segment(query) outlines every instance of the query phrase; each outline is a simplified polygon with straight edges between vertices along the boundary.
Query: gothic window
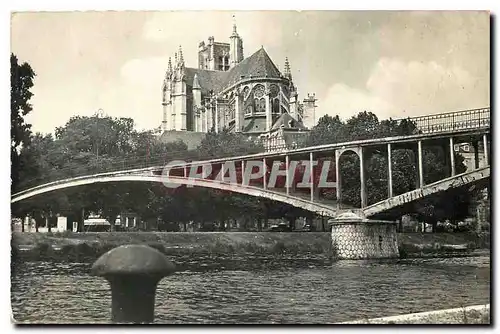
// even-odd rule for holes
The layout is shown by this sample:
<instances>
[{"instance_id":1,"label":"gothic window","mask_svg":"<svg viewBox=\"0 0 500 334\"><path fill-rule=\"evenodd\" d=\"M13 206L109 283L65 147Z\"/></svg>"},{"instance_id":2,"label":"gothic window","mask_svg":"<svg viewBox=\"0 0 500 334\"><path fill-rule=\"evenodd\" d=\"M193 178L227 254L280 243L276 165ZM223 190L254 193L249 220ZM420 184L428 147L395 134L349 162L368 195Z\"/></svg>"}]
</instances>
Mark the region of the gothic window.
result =
<instances>
[{"instance_id":1,"label":"gothic window","mask_svg":"<svg viewBox=\"0 0 500 334\"><path fill-rule=\"evenodd\" d=\"M280 109L279 108L280 106L279 99L275 98L272 101L272 113L279 113Z\"/></svg>"},{"instance_id":2,"label":"gothic window","mask_svg":"<svg viewBox=\"0 0 500 334\"><path fill-rule=\"evenodd\" d=\"M235 118L235 106L233 105L232 104L229 108L229 120L231 120Z\"/></svg>"},{"instance_id":3,"label":"gothic window","mask_svg":"<svg viewBox=\"0 0 500 334\"><path fill-rule=\"evenodd\" d=\"M289 90L286 86L282 86L282 91L284 95L288 98L289 96Z\"/></svg>"},{"instance_id":4,"label":"gothic window","mask_svg":"<svg viewBox=\"0 0 500 334\"><path fill-rule=\"evenodd\" d=\"M253 107L250 105L246 107L245 110L245 114L252 114Z\"/></svg>"},{"instance_id":5,"label":"gothic window","mask_svg":"<svg viewBox=\"0 0 500 334\"><path fill-rule=\"evenodd\" d=\"M303 104L299 103L301 104L298 104L297 109L297 114L302 118L304 114L304 108Z\"/></svg>"},{"instance_id":6,"label":"gothic window","mask_svg":"<svg viewBox=\"0 0 500 334\"><path fill-rule=\"evenodd\" d=\"M277 97L279 92L279 89L277 85L274 84L270 86L270 97L273 98Z\"/></svg>"},{"instance_id":7,"label":"gothic window","mask_svg":"<svg viewBox=\"0 0 500 334\"><path fill-rule=\"evenodd\" d=\"M243 90L243 95L245 99L246 99L249 93L250 89L247 85Z\"/></svg>"},{"instance_id":8,"label":"gothic window","mask_svg":"<svg viewBox=\"0 0 500 334\"><path fill-rule=\"evenodd\" d=\"M265 90L264 86L262 85L256 85L254 89L254 95L256 98L260 98L264 96Z\"/></svg>"},{"instance_id":9,"label":"gothic window","mask_svg":"<svg viewBox=\"0 0 500 334\"><path fill-rule=\"evenodd\" d=\"M266 110L265 99L263 98L259 98L261 99L255 99L255 110L257 113L261 112L265 112Z\"/></svg>"}]
</instances>

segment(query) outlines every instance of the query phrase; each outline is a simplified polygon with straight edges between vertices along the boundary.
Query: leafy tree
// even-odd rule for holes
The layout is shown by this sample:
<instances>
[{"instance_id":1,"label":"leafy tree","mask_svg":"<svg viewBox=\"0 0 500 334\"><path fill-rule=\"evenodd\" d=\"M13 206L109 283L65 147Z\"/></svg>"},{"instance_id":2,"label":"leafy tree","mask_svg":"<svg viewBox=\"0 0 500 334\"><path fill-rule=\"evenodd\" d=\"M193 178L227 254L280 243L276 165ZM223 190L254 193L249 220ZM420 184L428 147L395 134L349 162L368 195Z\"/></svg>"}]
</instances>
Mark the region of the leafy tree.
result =
<instances>
[{"instance_id":1,"label":"leafy tree","mask_svg":"<svg viewBox=\"0 0 500 334\"><path fill-rule=\"evenodd\" d=\"M162 164L169 160L191 158L202 159L262 152L263 147L243 135L226 131L208 133L195 152L188 152L184 142L162 143L149 131L137 132L131 119L104 117L73 117L63 127L57 128L55 138L36 134L30 146L21 147L21 160L22 188L27 187L30 179L46 181L99 172ZM99 213L113 223L123 210L131 210L150 220L160 217L167 225L173 223L204 222L209 230L211 222L220 222L222 227L227 220L236 219L245 221L284 217L292 223L296 217L312 215L288 204L216 190L184 187L169 189L160 184L131 183L97 184L55 192L15 207L16 212L30 212L41 217L48 212L57 213L63 212L80 220L80 231L83 227L82 210L87 216L90 211ZM339 117L323 116L310 134L309 144L314 145L372 138L412 134L418 131L411 121L379 120L373 113L362 112L343 123ZM367 184L370 204L387 198L387 158L383 149L367 150L365 151ZM393 185L395 194L403 193L414 189L417 177L416 160L413 150L406 148L393 149ZM343 200L346 204L360 205L359 158L355 155L346 154L341 157ZM444 163L447 153L438 147L424 147L424 175L427 183L446 177L447 168ZM426 199L410 209L428 219L448 215L458 207L445 206L437 211L438 204L448 195L443 195L438 199ZM461 172L464 167L460 156L456 156L457 172Z\"/></svg>"},{"instance_id":2,"label":"leafy tree","mask_svg":"<svg viewBox=\"0 0 500 334\"><path fill-rule=\"evenodd\" d=\"M329 115L325 115L318 120L318 124L313 128L308 137L307 146L322 145L320 144L331 143L345 142L347 137L345 125L340 119L338 115L334 117Z\"/></svg>"},{"instance_id":3,"label":"leafy tree","mask_svg":"<svg viewBox=\"0 0 500 334\"><path fill-rule=\"evenodd\" d=\"M59 179L100 172L104 170L115 170L147 165L149 159L163 153L186 150L187 146L183 142L169 143L160 143L151 132L139 132L135 130L131 119L106 117L102 118L77 116L71 118L65 125L56 129L55 136L36 134L30 145L21 147L20 163L21 189ZM22 215L38 210L50 212L64 212L81 220L82 208L86 212L100 212L113 221L120 212L128 208L137 209L136 201L145 197L145 189L137 183L93 185L46 194L30 201L13 206L13 212Z\"/></svg>"},{"instance_id":4,"label":"leafy tree","mask_svg":"<svg viewBox=\"0 0 500 334\"><path fill-rule=\"evenodd\" d=\"M310 134L308 144L313 145L318 145L395 136L411 135L419 132L415 124L409 119L398 121L392 119L380 121L374 113L364 111L348 119L344 124L339 117L323 116L312 130ZM366 184L369 204L377 202L387 198L388 191L387 184L387 152L382 149L370 149L366 148L364 152ZM449 203L458 203L455 197L459 197L462 203L468 203L470 195L462 189L457 189L438 196L434 196L414 204L411 209L421 217L431 221L444 217L457 217L456 212L463 216L467 210L462 210ZM417 162L416 149L402 148L395 147L392 152L392 161L393 191L395 195L407 192L415 189L417 181ZM356 154L346 153L341 156L340 166L341 174L342 202L356 207L360 207L360 182L359 159ZM424 179L426 183L431 183L449 176L449 167L446 163L448 152L441 147L430 144L423 147L423 165ZM466 171L462 156L455 154L455 166L457 174ZM448 205L442 205L443 200Z\"/></svg>"},{"instance_id":5,"label":"leafy tree","mask_svg":"<svg viewBox=\"0 0 500 334\"><path fill-rule=\"evenodd\" d=\"M18 184L20 188L25 188L31 185L36 184L45 179L53 170L55 166L55 159L57 155L54 155L55 149L54 141L52 135L43 135L37 132L31 139L30 145L24 146L21 148L19 158L19 166L18 170L19 180Z\"/></svg>"},{"instance_id":6,"label":"leafy tree","mask_svg":"<svg viewBox=\"0 0 500 334\"><path fill-rule=\"evenodd\" d=\"M261 144L257 143L253 140L249 139L248 136L238 133L231 132L226 128L218 133L212 131L207 134L198 147L198 151L205 157L222 157L242 155L263 152L264 148Z\"/></svg>"},{"instance_id":7,"label":"leafy tree","mask_svg":"<svg viewBox=\"0 0 500 334\"><path fill-rule=\"evenodd\" d=\"M12 193L17 189L19 180L20 155L19 150L21 146L26 146L30 143L31 129L31 125L25 122L24 117L32 110L32 106L29 102L33 94L30 90L33 86L33 81L35 73L29 64L25 62L20 65L17 57L12 53L10 57L11 103L11 179L12 177L11 189Z\"/></svg>"}]
</instances>

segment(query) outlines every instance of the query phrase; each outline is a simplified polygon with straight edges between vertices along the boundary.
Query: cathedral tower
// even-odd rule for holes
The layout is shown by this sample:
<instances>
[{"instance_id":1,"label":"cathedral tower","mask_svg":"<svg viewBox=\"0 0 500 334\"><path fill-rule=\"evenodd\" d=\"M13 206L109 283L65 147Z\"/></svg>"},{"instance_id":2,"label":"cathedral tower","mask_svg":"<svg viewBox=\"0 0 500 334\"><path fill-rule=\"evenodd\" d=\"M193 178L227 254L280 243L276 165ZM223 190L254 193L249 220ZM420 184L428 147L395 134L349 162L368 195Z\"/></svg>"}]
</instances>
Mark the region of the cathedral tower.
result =
<instances>
[{"instance_id":1,"label":"cathedral tower","mask_svg":"<svg viewBox=\"0 0 500 334\"><path fill-rule=\"evenodd\" d=\"M303 114L303 123L305 124L310 123L311 128L316 125L315 112L315 108L317 107L316 102L317 100L315 96L315 93L309 94L309 92L307 98L304 98L303 103L304 107Z\"/></svg>"},{"instance_id":2,"label":"cathedral tower","mask_svg":"<svg viewBox=\"0 0 500 334\"><path fill-rule=\"evenodd\" d=\"M230 49L229 56L230 64L230 68L232 68L244 59L243 54L243 42L241 38L238 34L237 31L236 25L234 22L233 27L233 31L231 36L230 37Z\"/></svg>"}]
</instances>

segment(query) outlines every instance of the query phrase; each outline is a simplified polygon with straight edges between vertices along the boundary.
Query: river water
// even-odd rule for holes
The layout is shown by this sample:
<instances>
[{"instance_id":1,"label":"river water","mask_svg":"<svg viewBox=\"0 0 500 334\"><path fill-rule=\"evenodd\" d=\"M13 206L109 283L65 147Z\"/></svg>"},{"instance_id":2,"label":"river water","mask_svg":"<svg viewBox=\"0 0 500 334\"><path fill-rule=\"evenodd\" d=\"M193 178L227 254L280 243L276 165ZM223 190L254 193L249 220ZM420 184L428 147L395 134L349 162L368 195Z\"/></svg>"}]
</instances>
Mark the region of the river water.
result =
<instances>
[{"instance_id":1,"label":"river water","mask_svg":"<svg viewBox=\"0 0 500 334\"><path fill-rule=\"evenodd\" d=\"M345 321L490 303L490 257L481 257L365 262L353 261L332 263L325 259L303 258L286 259L245 257L233 258L223 259L200 258L196 259L173 259L178 265L179 271L161 281L156 294L155 323L202 324L279 323L283 324L300 323L333 323ZM74 263L27 262L13 265L11 279L11 293L12 315L17 323L109 323L111 316L111 296L108 283L102 278L89 276L90 264Z\"/></svg>"}]
</instances>

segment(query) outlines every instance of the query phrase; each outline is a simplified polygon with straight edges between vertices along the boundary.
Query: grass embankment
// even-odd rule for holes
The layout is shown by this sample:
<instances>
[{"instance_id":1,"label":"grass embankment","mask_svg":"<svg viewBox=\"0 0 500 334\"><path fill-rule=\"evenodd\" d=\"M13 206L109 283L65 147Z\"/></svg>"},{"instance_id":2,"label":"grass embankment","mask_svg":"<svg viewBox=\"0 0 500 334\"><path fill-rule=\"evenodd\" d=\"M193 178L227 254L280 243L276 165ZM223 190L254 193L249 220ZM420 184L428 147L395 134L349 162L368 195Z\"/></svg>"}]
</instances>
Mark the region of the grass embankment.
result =
<instances>
[{"instance_id":1,"label":"grass embankment","mask_svg":"<svg viewBox=\"0 0 500 334\"><path fill-rule=\"evenodd\" d=\"M110 249L125 244L146 244L155 248L168 255L177 256L205 255L214 256L243 255L247 254L268 256L297 255L314 255L328 258L332 255L330 234L326 232L291 232L287 233L263 232L146 232L79 233L65 232L52 234L42 233L13 233L12 242L12 249L14 258L22 258L28 260L48 260L78 262L93 261ZM464 255L476 249L489 248L489 234L458 233L442 233L434 234L412 233L398 234L400 258Z\"/></svg>"},{"instance_id":2,"label":"grass embankment","mask_svg":"<svg viewBox=\"0 0 500 334\"><path fill-rule=\"evenodd\" d=\"M314 232L304 233L263 233L241 232L195 232L191 233L181 232L170 232L166 233L158 232L141 233L121 232L111 233L64 233L60 234L18 233L13 234L12 243L14 255L33 260L54 259L73 261L92 261L109 250L120 245L129 244L145 244L155 248L168 255L176 256L183 255L230 255L234 254L273 255L322 254L328 257L331 252L331 245L329 233ZM24 249L30 249L25 252L18 252Z\"/></svg>"},{"instance_id":3,"label":"grass embankment","mask_svg":"<svg viewBox=\"0 0 500 334\"><path fill-rule=\"evenodd\" d=\"M473 233L461 232L459 233L399 233L398 238L400 258L429 257L452 256L462 255L471 253L472 251L490 249L490 233Z\"/></svg>"}]
</instances>

